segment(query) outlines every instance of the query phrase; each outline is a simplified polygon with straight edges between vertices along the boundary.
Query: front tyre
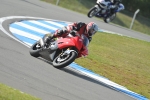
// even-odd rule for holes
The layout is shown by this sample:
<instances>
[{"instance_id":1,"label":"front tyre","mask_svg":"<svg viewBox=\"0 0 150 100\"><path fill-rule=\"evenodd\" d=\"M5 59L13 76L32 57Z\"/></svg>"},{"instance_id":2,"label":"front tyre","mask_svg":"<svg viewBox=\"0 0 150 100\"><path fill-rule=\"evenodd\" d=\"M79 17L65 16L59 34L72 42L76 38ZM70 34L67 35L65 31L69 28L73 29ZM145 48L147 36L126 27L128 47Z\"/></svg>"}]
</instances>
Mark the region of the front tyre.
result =
<instances>
[{"instance_id":1,"label":"front tyre","mask_svg":"<svg viewBox=\"0 0 150 100\"><path fill-rule=\"evenodd\" d=\"M91 18L94 16L98 13L98 9L96 7L92 7L89 11L87 15L90 19Z\"/></svg>"},{"instance_id":2,"label":"front tyre","mask_svg":"<svg viewBox=\"0 0 150 100\"><path fill-rule=\"evenodd\" d=\"M40 52L42 48L40 47L39 42L34 43L31 47L30 50L30 52L29 50L31 56L35 57L39 57L40 56L39 52Z\"/></svg>"},{"instance_id":3,"label":"front tyre","mask_svg":"<svg viewBox=\"0 0 150 100\"><path fill-rule=\"evenodd\" d=\"M53 65L54 67L59 69L67 66L73 62L76 58L77 56L77 52L75 51L71 51L70 53L66 55L65 53L64 55L64 53L57 56L53 61Z\"/></svg>"}]
</instances>

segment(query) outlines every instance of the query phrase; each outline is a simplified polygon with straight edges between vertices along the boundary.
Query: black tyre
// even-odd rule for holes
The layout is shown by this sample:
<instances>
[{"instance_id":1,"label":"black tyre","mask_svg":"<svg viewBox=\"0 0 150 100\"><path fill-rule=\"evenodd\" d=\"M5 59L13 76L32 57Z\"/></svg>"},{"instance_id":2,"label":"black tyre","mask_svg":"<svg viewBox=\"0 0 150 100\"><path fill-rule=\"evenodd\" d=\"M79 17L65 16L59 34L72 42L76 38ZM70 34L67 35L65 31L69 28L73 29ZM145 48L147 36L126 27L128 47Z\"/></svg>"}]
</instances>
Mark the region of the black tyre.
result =
<instances>
[{"instance_id":1,"label":"black tyre","mask_svg":"<svg viewBox=\"0 0 150 100\"><path fill-rule=\"evenodd\" d=\"M30 51L29 51L31 56L35 57L39 57L40 56L39 52L40 52L42 48L38 48L36 47L38 44L38 42L35 43L31 46Z\"/></svg>"},{"instance_id":2,"label":"black tyre","mask_svg":"<svg viewBox=\"0 0 150 100\"><path fill-rule=\"evenodd\" d=\"M110 18L108 17L109 18L104 18L104 22L107 23L111 22L110 21Z\"/></svg>"},{"instance_id":3,"label":"black tyre","mask_svg":"<svg viewBox=\"0 0 150 100\"><path fill-rule=\"evenodd\" d=\"M116 13L114 13L114 14L106 18L104 18L104 22L107 23L111 22L112 21L116 18Z\"/></svg>"},{"instance_id":4,"label":"black tyre","mask_svg":"<svg viewBox=\"0 0 150 100\"><path fill-rule=\"evenodd\" d=\"M91 18L97 14L98 10L96 7L92 7L89 11L87 15L90 19Z\"/></svg>"},{"instance_id":5,"label":"black tyre","mask_svg":"<svg viewBox=\"0 0 150 100\"><path fill-rule=\"evenodd\" d=\"M116 13L114 13L110 18L111 22L112 21L116 18Z\"/></svg>"},{"instance_id":6,"label":"black tyre","mask_svg":"<svg viewBox=\"0 0 150 100\"><path fill-rule=\"evenodd\" d=\"M71 51L67 56L62 58L61 55L58 55L53 61L53 65L54 67L59 69L67 66L70 64L76 59L77 55L76 51Z\"/></svg>"}]
</instances>

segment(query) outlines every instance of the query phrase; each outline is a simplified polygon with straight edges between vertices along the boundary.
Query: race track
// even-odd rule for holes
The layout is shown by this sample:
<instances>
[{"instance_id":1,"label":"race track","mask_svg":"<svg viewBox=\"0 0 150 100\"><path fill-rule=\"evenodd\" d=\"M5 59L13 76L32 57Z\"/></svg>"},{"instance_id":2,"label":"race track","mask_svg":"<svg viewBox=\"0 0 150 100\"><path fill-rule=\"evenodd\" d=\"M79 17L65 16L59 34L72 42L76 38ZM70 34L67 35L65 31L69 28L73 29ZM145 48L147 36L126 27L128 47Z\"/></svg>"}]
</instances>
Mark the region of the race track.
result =
<instances>
[{"instance_id":1,"label":"race track","mask_svg":"<svg viewBox=\"0 0 150 100\"><path fill-rule=\"evenodd\" d=\"M42 59L37 59L30 56L28 47L24 45L7 35L4 31L0 31L0 83L3 83L14 88L19 89L19 90L40 98L43 100L134 100L134 98L127 95L121 92L117 91L106 85L102 83L84 75L76 71L69 67L63 68L65 69L59 70L54 68L46 61ZM0 18L4 17L13 16L28 16L45 18L70 22L79 21L89 22L92 21L96 22L99 26L99 28L111 31L118 33L135 38L147 41L150 41L150 36L145 35L138 32L131 31L126 29L104 23L97 20L88 18L84 15L65 9L49 4L42 2L38 0L1 0L0 7ZM16 19L8 20L2 25L7 32L11 33L9 30L9 25L13 22L18 21Z\"/></svg>"}]
</instances>

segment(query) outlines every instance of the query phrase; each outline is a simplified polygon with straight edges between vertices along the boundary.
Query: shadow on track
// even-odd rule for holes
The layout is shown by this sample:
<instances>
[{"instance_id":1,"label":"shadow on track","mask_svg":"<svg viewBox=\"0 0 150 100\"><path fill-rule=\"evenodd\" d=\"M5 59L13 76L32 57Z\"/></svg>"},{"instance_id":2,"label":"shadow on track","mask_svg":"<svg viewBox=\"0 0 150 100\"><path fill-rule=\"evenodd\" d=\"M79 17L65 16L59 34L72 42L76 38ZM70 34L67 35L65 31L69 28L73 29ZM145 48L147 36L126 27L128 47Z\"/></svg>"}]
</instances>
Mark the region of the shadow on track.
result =
<instances>
[{"instance_id":1,"label":"shadow on track","mask_svg":"<svg viewBox=\"0 0 150 100\"><path fill-rule=\"evenodd\" d=\"M67 73L75 76L79 78L81 78L90 82L103 86L115 91L119 92L120 91L111 86L99 81L95 79L85 75L74 69L70 67L64 67L66 68L57 69L63 71ZM40 57L38 59L43 61L51 65L52 65L52 62L51 62Z\"/></svg>"}]
</instances>

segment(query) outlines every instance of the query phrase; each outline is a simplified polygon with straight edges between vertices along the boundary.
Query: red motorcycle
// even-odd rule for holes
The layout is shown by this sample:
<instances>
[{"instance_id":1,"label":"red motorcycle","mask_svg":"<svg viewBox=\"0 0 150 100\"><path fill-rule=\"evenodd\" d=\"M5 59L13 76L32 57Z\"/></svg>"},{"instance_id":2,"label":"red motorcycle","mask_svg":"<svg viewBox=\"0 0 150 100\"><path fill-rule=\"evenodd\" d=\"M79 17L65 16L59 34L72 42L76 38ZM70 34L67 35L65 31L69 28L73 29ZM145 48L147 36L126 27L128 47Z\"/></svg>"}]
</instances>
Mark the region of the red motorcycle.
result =
<instances>
[{"instance_id":1,"label":"red motorcycle","mask_svg":"<svg viewBox=\"0 0 150 100\"><path fill-rule=\"evenodd\" d=\"M80 36L74 36L70 34L67 37L63 38L62 37L55 39L57 40L52 39L50 43L47 45L45 45L44 40L46 39L47 35L46 35L34 44L31 46L30 51L30 55L34 57L41 57L52 62L52 65L56 68L62 68L67 66L72 63L75 59L79 57L78 55L81 54L85 55L81 52L84 46L88 46L89 42L88 38L85 36L84 35Z\"/></svg>"}]
</instances>

